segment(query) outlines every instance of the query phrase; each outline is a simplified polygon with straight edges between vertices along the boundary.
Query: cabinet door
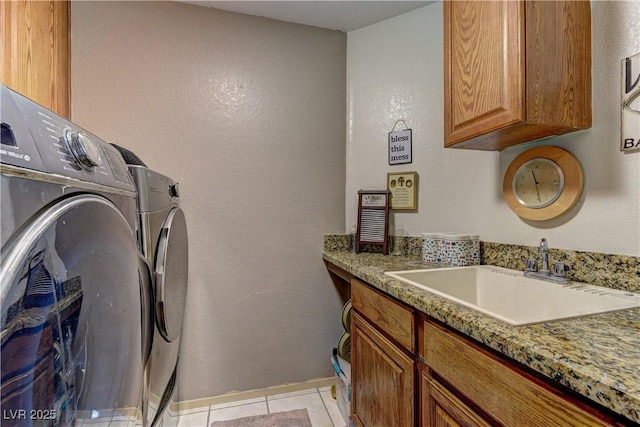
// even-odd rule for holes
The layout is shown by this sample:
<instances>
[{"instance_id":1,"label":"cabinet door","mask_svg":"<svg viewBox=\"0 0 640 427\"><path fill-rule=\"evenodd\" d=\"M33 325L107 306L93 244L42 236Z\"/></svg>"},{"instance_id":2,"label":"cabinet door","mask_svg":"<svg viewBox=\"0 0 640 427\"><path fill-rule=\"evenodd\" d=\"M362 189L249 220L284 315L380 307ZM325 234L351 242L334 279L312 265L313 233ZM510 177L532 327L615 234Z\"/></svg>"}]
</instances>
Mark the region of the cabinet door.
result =
<instances>
[{"instance_id":1,"label":"cabinet door","mask_svg":"<svg viewBox=\"0 0 640 427\"><path fill-rule=\"evenodd\" d=\"M352 414L355 422L359 425L369 427L404 427L414 427L414 361L375 329L363 318L357 313L352 313L352 334L351 338L352 354Z\"/></svg>"},{"instance_id":2,"label":"cabinet door","mask_svg":"<svg viewBox=\"0 0 640 427\"><path fill-rule=\"evenodd\" d=\"M444 6L444 35L445 147L523 120L524 114L524 1L445 1Z\"/></svg>"},{"instance_id":3,"label":"cabinet door","mask_svg":"<svg viewBox=\"0 0 640 427\"><path fill-rule=\"evenodd\" d=\"M421 408L422 412L421 427L488 427L490 424L486 422L472 410L436 381L428 377L426 367L423 371L421 379Z\"/></svg>"},{"instance_id":4,"label":"cabinet door","mask_svg":"<svg viewBox=\"0 0 640 427\"><path fill-rule=\"evenodd\" d=\"M0 58L0 81L5 85L49 109L66 118L70 118L70 34L69 23L70 1L1 1L0 5L2 48L3 53Z\"/></svg>"}]
</instances>

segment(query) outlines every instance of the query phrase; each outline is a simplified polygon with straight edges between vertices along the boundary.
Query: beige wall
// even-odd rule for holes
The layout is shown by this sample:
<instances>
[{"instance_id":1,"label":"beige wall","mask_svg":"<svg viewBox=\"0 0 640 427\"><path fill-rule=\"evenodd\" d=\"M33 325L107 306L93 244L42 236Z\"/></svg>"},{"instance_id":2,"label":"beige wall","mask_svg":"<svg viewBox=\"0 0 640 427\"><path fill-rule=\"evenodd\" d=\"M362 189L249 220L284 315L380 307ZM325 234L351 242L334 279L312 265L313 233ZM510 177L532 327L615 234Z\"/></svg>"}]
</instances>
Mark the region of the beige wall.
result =
<instances>
[{"instance_id":1,"label":"beige wall","mask_svg":"<svg viewBox=\"0 0 640 427\"><path fill-rule=\"evenodd\" d=\"M363 188L385 188L387 171L417 170L420 176L419 208L417 213L396 213L393 220L409 235L417 236L424 232L443 231L462 233L479 233L482 240L536 246L541 237L546 237L551 247L640 256L640 152L624 154L620 152L621 60L640 52L640 11L637 1L613 2L593 1L592 6L593 106L593 129L505 150L501 153L443 149L443 44L442 3L436 3L348 34L347 81L348 121L346 207L346 229L355 223L357 214L357 190ZM558 145L574 153L582 163L585 175L585 191L578 204L566 215L557 219L538 223L521 221L507 206L502 195L502 179L509 162L525 149L540 144ZM413 164L392 166L387 165L387 134L401 117L413 131Z\"/></svg>"},{"instance_id":2,"label":"beige wall","mask_svg":"<svg viewBox=\"0 0 640 427\"><path fill-rule=\"evenodd\" d=\"M105 139L133 150L152 168L179 180L189 231L190 253L190 284L183 338L180 400L211 396L234 390L246 390L331 375L328 358L339 337L341 301L326 272L321 258L323 234L328 231L343 231L345 170L345 84L346 34L171 2L72 2L72 120Z\"/></svg>"}]
</instances>

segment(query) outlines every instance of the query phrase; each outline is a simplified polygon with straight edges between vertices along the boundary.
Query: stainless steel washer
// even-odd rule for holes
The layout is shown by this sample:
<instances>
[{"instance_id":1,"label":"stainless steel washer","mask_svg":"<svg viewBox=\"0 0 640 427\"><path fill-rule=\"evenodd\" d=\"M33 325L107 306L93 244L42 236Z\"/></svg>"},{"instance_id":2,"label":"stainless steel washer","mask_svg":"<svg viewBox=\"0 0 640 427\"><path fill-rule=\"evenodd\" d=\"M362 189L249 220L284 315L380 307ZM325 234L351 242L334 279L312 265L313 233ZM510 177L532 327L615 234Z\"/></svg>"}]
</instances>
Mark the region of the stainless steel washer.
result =
<instances>
[{"instance_id":1,"label":"stainless steel washer","mask_svg":"<svg viewBox=\"0 0 640 427\"><path fill-rule=\"evenodd\" d=\"M1 374L0 394L3 426L64 425L82 424L86 420L100 423L117 421L124 425L141 424L143 417L144 371L150 350L152 328L149 319L151 310L150 271L136 244L136 190L123 159L115 149L95 136L0 84L0 117L2 136L0 148L1 198L0 306Z\"/></svg>"},{"instance_id":2,"label":"stainless steel washer","mask_svg":"<svg viewBox=\"0 0 640 427\"><path fill-rule=\"evenodd\" d=\"M149 406L147 423L154 425L166 415L171 403L177 400L176 385L180 340L187 294L188 274L188 247L187 228L184 213L180 206L178 183L164 175L142 166L129 165L129 169L138 188L138 208L140 223L139 247L152 269L155 325L151 351L147 369L149 389Z\"/></svg>"}]
</instances>

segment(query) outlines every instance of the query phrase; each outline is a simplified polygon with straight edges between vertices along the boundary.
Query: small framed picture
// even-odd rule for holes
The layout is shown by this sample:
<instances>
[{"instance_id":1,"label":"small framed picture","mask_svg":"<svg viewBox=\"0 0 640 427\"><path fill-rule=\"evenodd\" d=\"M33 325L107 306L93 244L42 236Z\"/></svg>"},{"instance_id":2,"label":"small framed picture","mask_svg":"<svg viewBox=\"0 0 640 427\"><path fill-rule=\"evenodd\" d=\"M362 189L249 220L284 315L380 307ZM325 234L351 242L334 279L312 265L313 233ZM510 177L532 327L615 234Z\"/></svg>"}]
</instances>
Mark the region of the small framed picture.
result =
<instances>
[{"instance_id":1,"label":"small framed picture","mask_svg":"<svg viewBox=\"0 0 640 427\"><path fill-rule=\"evenodd\" d=\"M396 210L413 210L417 209L418 182L418 175L416 171L411 171L409 172L389 172L387 175L387 187L391 194L390 203L390 208Z\"/></svg>"}]
</instances>

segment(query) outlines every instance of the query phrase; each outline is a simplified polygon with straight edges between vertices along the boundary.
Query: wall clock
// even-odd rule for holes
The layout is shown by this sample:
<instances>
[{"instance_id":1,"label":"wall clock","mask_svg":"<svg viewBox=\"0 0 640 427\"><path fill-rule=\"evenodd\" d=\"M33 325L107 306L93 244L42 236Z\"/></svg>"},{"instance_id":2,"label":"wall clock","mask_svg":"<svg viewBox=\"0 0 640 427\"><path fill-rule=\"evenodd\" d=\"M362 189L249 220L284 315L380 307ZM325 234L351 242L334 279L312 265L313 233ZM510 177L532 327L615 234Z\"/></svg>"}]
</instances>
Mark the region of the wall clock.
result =
<instances>
[{"instance_id":1,"label":"wall clock","mask_svg":"<svg viewBox=\"0 0 640 427\"><path fill-rule=\"evenodd\" d=\"M521 218L538 221L552 219L562 214L572 208L578 200L582 192L584 181L582 168L578 159L566 150L553 146L539 146L525 151L516 157L508 167L503 180L503 192L507 205Z\"/></svg>"}]
</instances>

